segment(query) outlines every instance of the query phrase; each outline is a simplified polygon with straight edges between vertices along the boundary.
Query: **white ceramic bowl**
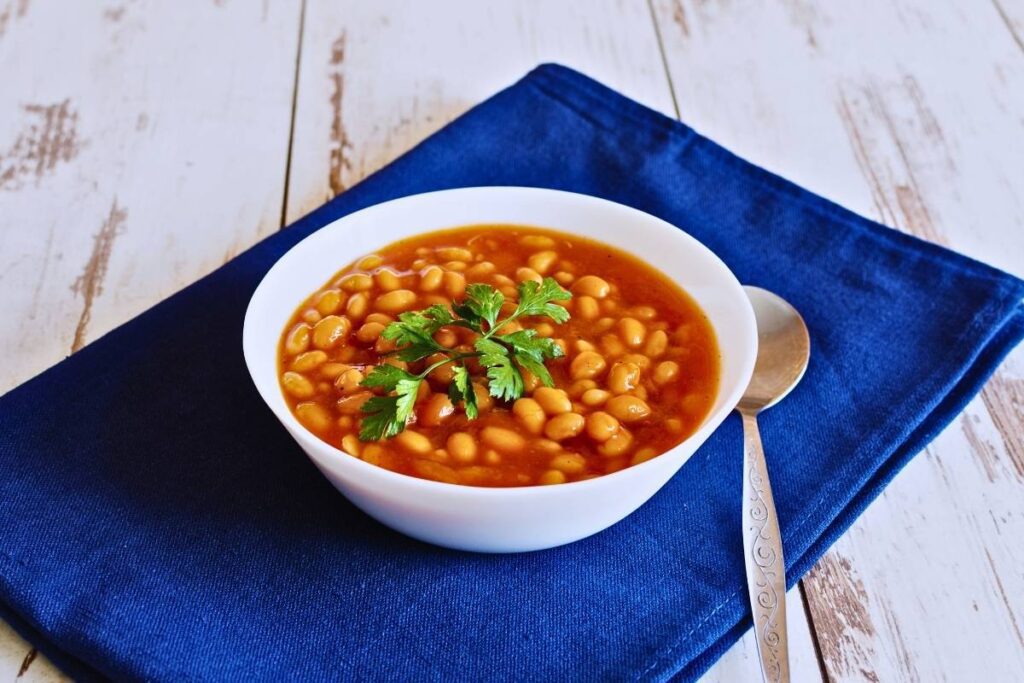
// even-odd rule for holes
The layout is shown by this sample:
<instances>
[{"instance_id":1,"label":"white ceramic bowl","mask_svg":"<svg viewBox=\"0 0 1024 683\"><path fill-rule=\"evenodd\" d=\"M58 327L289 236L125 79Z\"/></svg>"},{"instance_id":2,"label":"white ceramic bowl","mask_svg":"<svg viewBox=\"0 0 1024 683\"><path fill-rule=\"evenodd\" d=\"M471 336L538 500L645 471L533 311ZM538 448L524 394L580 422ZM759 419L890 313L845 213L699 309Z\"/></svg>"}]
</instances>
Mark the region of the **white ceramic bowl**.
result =
<instances>
[{"instance_id":1,"label":"white ceramic bowl","mask_svg":"<svg viewBox=\"0 0 1024 683\"><path fill-rule=\"evenodd\" d=\"M756 356L757 338L752 308L737 279L709 249L673 226L641 211L590 196L550 190L515 187L479 187L436 192L407 197L370 207L335 221L297 244L270 269L251 299L244 322L243 341L244 356L255 385L275 415L330 482L354 504L379 521L410 536L442 546L481 552L517 552L548 548L582 539L618 522L650 498L682 466L736 405L750 378ZM591 237L637 255L673 279L695 299L708 316L716 333L721 353L721 385L713 408L699 430L675 448L642 464L590 480L559 485L506 488L484 488L441 483L402 475L361 461L321 441L298 422L285 403L275 371L278 339L295 306L345 265L396 240L434 230L483 223L532 225Z\"/></svg>"}]
</instances>

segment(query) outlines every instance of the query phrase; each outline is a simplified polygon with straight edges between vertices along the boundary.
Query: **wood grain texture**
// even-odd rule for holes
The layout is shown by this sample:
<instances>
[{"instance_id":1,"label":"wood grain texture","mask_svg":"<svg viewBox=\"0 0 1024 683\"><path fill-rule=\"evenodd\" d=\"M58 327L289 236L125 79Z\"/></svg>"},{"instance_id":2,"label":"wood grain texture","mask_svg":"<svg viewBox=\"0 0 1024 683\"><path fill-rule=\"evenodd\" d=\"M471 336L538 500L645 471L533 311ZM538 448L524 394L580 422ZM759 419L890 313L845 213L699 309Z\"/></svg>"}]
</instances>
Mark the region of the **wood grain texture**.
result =
<instances>
[{"instance_id":1,"label":"wood grain texture","mask_svg":"<svg viewBox=\"0 0 1024 683\"><path fill-rule=\"evenodd\" d=\"M736 152L858 212L1019 274L1024 272L1024 61L1012 29L1016 26L1006 2L966 6L950 3L872 2L848 5L791 1L759 5L662 0L654 3L683 119ZM1024 480L1020 475L1024 390L1019 349L964 414L908 468L803 581L828 676L836 680L1014 680L1024 668L1024 608L1019 537L1024 537Z\"/></svg>"},{"instance_id":2,"label":"wood grain texture","mask_svg":"<svg viewBox=\"0 0 1024 683\"><path fill-rule=\"evenodd\" d=\"M127 2L104 5L20 0L0 4L0 207L5 225L0 234L0 278L5 314L0 321L0 391L8 389L223 263L227 258L279 227L298 35L298 7L288 3L263 7L259 3L201 4L184 11L166 2ZM231 50L224 49L224 35L232 35Z\"/></svg>"},{"instance_id":3,"label":"wood grain texture","mask_svg":"<svg viewBox=\"0 0 1024 683\"><path fill-rule=\"evenodd\" d=\"M299 5L290 3L201 3L186 8L167 2L66 3L55 0L0 0L0 296L4 314L0 319L0 394L205 274L280 225L298 38ZM63 677L4 625L0 632L0 680L53 681Z\"/></svg>"},{"instance_id":4,"label":"wood grain texture","mask_svg":"<svg viewBox=\"0 0 1024 683\"><path fill-rule=\"evenodd\" d=\"M5 622L0 621L0 681L7 683L66 683L72 680L63 674L51 663L30 646Z\"/></svg>"},{"instance_id":5,"label":"wood grain texture","mask_svg":"<svg viewBox=\"0 0 1024 683\"><path fill-rule=\"evenodd\" d=\"M416 4L394 0L373 3L309 0L307 5L290 176L288 221L294 220L376 170L472 106L520 78L532 67L546 61L559 61L584 70L649 106L671 115L673 107L648 8L644 2L604 0L586 3L533 0L515 3L452 1Z\"/></svg>"},{"instance_id":6,"label":"wood grain texture","mask_svg":"<svg viewBox=\"0 0 1024 683\"><path fill-rule=\"evenodd\" d=\"M999 16L1014 43L1020 48L1022 54L1024 54L1024 4L1017 0L991 0L993 7Z\"/></svg>"}]
</instances>

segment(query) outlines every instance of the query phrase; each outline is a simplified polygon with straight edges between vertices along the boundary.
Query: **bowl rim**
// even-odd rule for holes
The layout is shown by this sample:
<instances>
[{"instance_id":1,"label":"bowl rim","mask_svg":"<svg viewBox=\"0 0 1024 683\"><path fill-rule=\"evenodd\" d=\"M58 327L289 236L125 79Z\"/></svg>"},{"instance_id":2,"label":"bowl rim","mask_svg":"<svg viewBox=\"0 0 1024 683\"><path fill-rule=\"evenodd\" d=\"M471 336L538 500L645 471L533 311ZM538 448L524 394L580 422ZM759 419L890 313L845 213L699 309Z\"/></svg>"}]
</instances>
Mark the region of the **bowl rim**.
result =
<instances>
[{"instance_id":1,"label":"bowl rim","mask_svg":"<svg viewBox=\"0 0 1024 683\"><path fill-rule=\"evenodd\" d=\"M471 497L516 498L598 488L659 466L658 461L694 441L699 441L694 451L712 434L735 408L753 373L758 343L753 309L738 279L717 254L690 234L663 219L636 208L596 196L562 190L524 186L498 185L494 186L473 186L432 191L407 195L364 207L333 220L300 240L279 257L265 274L251 296L244 316L242 334L243 354L248 372L261 399L294 439L300 441L300 435L318 448L326 450L341 467L349 469L361 480L374 479L397 486L404 486L429 492ZM326 239L327 232L344 229L344 224L356 216L404 203L425 202L444 196L497 192L514 192L527 195L555 197L556 201L586 202L629 214L686 243L685 249L695 251L711 261L723 277L722 286L733 291L751 334L742 343L746 352L740 360L740 380L725 396L721 408L709 413L695 431L678 444L647 461L590 479L550 486L534 485L491 487L441 482L408 475L368 463L319 438L300 423L286 405L283 410L270 401L257 379L258 369L251 340L255 333L251 324L262 297L267 295L272 274L308 242ZM536 225L532 227L574 234L599 242L605 241L580 232L558 227ZM437 228L443 230L488 223L487 217L483 217L478 221ZM643 260L626 246L610 245ZM717 398L723 396L723 388L719 385ZM307 456L316 462L317 458L306 451ZM677 468L665 480L675 475ZM674 278L663 272L674 283Z\"/></svg>"}]
</instances>

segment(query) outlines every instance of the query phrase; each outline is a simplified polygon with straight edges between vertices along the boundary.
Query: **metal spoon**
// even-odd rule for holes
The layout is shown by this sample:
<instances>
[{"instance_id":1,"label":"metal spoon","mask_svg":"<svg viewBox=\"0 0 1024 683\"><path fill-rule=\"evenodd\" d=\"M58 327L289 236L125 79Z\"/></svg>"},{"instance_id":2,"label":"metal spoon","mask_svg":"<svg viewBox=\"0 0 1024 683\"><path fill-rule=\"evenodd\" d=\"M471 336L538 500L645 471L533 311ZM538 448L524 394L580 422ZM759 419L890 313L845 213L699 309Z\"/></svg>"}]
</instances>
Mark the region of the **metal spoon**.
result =
<instances>
[{"instance_id":1,"label":"metal spoon","mask_svg":"<svg viewBox=\"0 0 1024 683\"><path fill-rule=\"evenodd\" d=\"M747 286L745 290L753 306L758 330L759 346L754 372L748 387L737 408L744 421L743 538L747 583L763 680L775 683L789 682L788 638L786 625L785 574L782 541L756 418L757 414L784 398L801 379L808 364L810 349L807 327L799 313L787 302L773 293L757 287Z\"/></svg>"}]
</instances>

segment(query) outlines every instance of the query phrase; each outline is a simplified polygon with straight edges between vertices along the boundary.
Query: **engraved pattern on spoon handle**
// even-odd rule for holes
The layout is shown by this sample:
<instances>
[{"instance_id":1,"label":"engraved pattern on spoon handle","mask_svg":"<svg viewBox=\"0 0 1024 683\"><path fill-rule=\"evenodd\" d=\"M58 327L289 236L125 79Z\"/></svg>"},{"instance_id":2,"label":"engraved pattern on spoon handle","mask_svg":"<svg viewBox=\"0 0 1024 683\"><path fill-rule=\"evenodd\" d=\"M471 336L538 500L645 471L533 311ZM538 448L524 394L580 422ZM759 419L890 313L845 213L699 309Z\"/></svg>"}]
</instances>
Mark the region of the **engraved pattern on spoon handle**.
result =
<instances>
[{"instance_id":1,"label":"engraved pattern on spoon handle","mask_svg":"<svg viewBox=\"0 0 1024 683\"><path fill-rule=\"evenodd\" d=\"M742 413L744 432L743 502L742 507L744 553L748 591L753 616L757 647L764 680L773 683L789 682L788 640L786 626L785 569L780 532L755 413Z\"/></svg>"}]
</instances>

